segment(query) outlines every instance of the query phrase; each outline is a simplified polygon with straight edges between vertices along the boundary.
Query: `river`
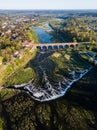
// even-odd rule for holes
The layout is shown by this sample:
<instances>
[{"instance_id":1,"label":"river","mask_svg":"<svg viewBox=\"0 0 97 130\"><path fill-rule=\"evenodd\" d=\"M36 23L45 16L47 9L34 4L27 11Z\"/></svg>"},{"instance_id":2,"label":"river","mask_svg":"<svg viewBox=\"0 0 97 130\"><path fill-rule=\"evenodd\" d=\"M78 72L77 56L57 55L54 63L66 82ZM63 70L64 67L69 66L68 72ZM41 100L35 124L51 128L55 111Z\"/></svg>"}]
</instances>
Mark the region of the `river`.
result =
<instances>
[{"instance_id":1,"label":"river","mask_svg":"<svg viewBox=\"0 0 97 130\"><path fill-rule=\"evenodd\" d=\"M42 43L52 43L53 42L52 39L53 36L49 33L47 32L53 31L51 27L50 27L48 23L43 23L42 25L34 28L34 30L38 36L39 42Z\"/></svg>"},{"instance_id":2,"label":"river","mask_svg":"<svg viewBox=\"0 0 97 130\"><path fill-rule=\"evenodd\" d=\"M43 74L43 79L45 82L44 88L43 86L38 87L34 86L33 82L31 81L25 84L17 85L9 86L9 88L21 89L25 91L30 94L32 98L38 101L42 102L46 101L50 101L58 98L64 95L74 82L78 81L80 79L87 73L91 70L91 68L87 69L84 70L80 72L74 71L72 71L72 77L68 79L69 78L64 77L64 79L56 84L57 85L52 85L49 80L48 77L48 76L45 70L41 65L39 62L39 66L38 66L41 70ZM50 43L54 42L52 40L53 36L48 32L53 31L53 30L49 25L47 22L45 23L43 23L39 26L38 27L34 27L34 31L37 33L39 40L39 42L43 44L44 43ZM42 55L38 55L38 59L39 57L40 56ZM39 61L39 59L36 60Z\"/></svg>"}]
</instances>

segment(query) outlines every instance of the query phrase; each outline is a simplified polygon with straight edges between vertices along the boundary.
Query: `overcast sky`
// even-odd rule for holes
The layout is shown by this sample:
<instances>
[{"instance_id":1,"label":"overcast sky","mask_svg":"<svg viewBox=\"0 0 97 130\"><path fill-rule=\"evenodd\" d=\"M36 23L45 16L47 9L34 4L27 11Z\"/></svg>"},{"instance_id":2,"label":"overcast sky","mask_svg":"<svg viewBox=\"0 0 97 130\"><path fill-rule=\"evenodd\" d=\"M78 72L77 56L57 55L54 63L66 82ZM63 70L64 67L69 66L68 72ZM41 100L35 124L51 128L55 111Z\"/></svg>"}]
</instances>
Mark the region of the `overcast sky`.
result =
<instances>
[{"instance_id":1,"label":"overcast sky","mask_svg":"<svg viewBox=\"0 0 97 130\"><path fill-rule=\"evenodd\" d=\"M0 9L97 9L97 0L0 0Z\"/></svg>"}]
</instances>

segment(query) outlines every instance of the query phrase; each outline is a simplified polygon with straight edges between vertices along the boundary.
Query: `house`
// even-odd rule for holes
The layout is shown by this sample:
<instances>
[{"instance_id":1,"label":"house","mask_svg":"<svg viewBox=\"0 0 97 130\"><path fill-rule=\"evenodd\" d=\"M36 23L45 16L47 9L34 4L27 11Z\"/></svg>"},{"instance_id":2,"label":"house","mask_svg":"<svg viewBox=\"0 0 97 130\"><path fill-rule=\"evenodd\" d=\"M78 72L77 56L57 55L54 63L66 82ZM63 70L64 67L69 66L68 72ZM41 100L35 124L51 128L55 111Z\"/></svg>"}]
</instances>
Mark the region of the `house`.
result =
<instances>
[{"instance_id":1,"label":"house","mask_svg":"<svg viewBox=\"0 0 97 130\"><path fill-rule=\"evenodd\" d=\"M6 30L6 33L11 33L11 32L10 28L7 32Z\"/></svg>"},{"instance_id":2,"label":"house","mask_svg":"<svg viewBox=\"0 0 97 130\"><path fill-rule=\"evenodd\" d=\"M27 40L23 42L22 45L24 47L29 47L33 46L33 44L34 42L30 40L28 42Z\"/></svg>"},{"instance_id":3,"label":"house","mask_svg":"<svg viewBox=\"0 0 97 130\"><path fill-rule=\"evenodd\" d=\"M21 59L23 57L22 53L21 55L19 51L16 51L13 56L16 58Z\"/></svg>"},{"instance_id":4,"label":"house","mask_svg":"<svg viewBox=\"0 0 97 130\"><path fill-rule=\"evenodd\" d=\"M5 24L3 27L2 25L2 29L5 29L6 28Z\"/></svg>"},{"instance_id":5,"label":"house","mask_svg":"<svg viewBox=\"0 0 97 130\"><path fill-rule=\"evenodd\" d=\"M14 54L14 56L16 59L19 54L19 51L16 51Z\"/></svg>"}]
</instances>

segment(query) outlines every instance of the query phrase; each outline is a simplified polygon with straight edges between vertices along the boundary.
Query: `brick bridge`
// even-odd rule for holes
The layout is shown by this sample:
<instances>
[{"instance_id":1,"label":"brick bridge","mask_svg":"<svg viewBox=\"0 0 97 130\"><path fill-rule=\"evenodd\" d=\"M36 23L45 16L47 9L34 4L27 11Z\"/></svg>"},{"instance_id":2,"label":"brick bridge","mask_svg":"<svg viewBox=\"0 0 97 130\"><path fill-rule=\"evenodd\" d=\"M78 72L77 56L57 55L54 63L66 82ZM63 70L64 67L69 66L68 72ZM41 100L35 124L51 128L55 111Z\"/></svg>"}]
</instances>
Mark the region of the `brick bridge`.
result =
<instances>
[{"instance_id":1,"label":"brick bridge","mask_svg":"<svg viewBox=\"0 0 97 130\"><path fill-rule=\"evenodd\" d=\"M37 48L41 50L43 49L43 50L56 49L66 49L70 47L75 48L73 47L77 47L78 43L74 42L76 43L49 43L45 44L47 43L39 44L32 44L32 45L33 48Z\"/></svg>"}]
</instances>

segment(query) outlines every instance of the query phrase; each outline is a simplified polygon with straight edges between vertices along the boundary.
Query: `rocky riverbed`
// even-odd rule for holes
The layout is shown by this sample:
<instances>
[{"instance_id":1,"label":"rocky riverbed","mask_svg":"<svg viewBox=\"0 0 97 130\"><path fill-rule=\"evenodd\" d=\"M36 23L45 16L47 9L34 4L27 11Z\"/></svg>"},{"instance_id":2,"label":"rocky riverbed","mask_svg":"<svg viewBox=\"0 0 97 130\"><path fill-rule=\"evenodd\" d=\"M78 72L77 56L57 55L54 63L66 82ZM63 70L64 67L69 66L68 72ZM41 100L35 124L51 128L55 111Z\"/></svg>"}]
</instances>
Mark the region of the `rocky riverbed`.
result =
<instances>
[{"instance_id":1,"label":"rocky riverbed","mask_svg":"<svg viewBox=\"0 0 97 130\"><path fill-rule=\"evenodd\" d=\"M56 80L53 82L51 82L49 72L47 72L49 66L46 69L46 65L44 68L44 64L46 64L46 60L47 62L49 56L51 55L55 56L55 54L60 56L62 54L60 53L52 53L54 54L44 52L40 52L36 57L36 60L35 61L31 61L33 62L32 65L36 62L37 64L37 66L34 66L35 72L36 70L37 78L37 79L32 80L27 83L19 85L12 85L8 86L8 88L12 88L19 89L23 90L29 94L30 94L31 97L36 100L42 102L46 101L50 101L58 98L63 96L72 85L73 83L78 81L80 79L90 71L92 67L90 67L90 66L85 69L85 67L78 71L79 70L68 68L67 72L68 76L61 76L63 77L59 79L61 80ZM36 85L37 83L42 76L41 82L37 87ZM41 75L40 73L41 70ZM46 55L48 56L45 56ZM42 57L44 58L41 58ZM53 73L53 70L52 71Z\"/></svg>"},{"instance_id":2,"label":"rocky riverbed","mask_svg":"<svg viewBox=\"0 0 97 130\"><path fill-rule=\"evenodd\" d=\"M64 80L63 78L62 82L55 83L53 86L48 79L46 74L44 70L43 73L45 75L43 75L46 82L45 86L43 87L37 87L33 85L33 81L30 81L29 83L18 85L8 86L8 88L22 89L23 90L30 94L32 98L38 101L42 102L46 101L50 101L58 98L64 95L69 88L70 88L72 84L80 79L87 73L92 69L91 68L84 70L81 72L74 71L70 72L71 76L71 78L67 79L64 77Z\"/></svg>"}]
</instances>

